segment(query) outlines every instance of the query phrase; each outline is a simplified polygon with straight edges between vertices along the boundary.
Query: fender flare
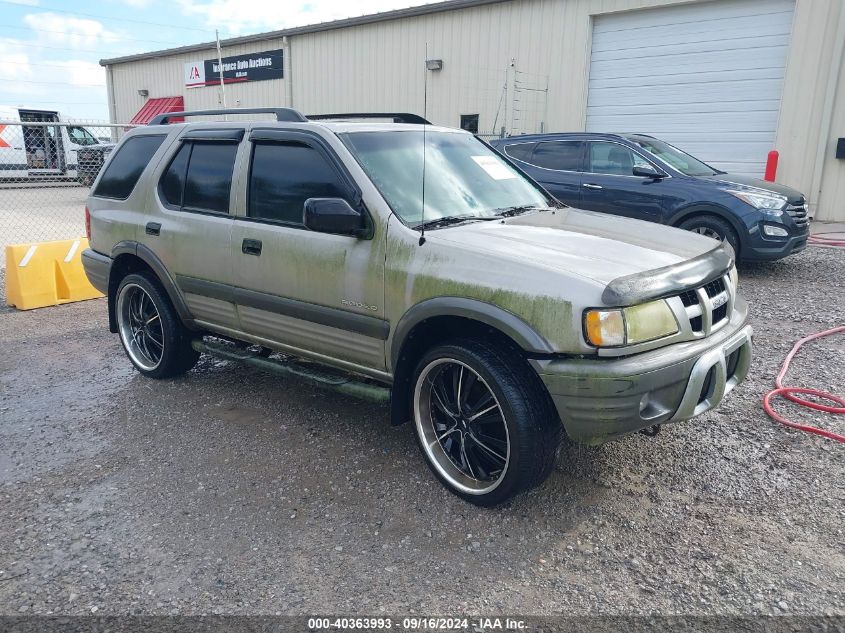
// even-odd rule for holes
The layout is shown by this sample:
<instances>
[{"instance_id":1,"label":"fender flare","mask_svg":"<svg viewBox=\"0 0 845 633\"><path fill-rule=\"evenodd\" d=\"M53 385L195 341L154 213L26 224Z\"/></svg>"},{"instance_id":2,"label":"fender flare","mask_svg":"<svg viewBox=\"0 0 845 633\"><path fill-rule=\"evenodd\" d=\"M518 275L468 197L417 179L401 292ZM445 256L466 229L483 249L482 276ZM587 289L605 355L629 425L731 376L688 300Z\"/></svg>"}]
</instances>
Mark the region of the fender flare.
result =
<instances>
[{"instance_id":1,"label":"fender flare","mask_svg":"<svg viewBox=\"0 0 845 633\"><path fill-rule=\"evenodd\" d=\"M409 308L397 323L391 340L390 353L390 368L395 371L398 365L402 349L414 327L429 318L449 316L465 318L483 323L500 331L512 339L521 349L530 354L551 354L555 351L549 342L526 322L516 315L502 308L480 300L458 297L439 297L425 300Z\"/></svg>"},{"instance_id":2,"label":"fender flare","mask_svg":"<svg viewBox=\"0 0 845 633\"><path fill-rule=\"evenodd\" d=\"M111 251L112 261L116 260L120 255L129 254L134 256L146 263L157 277L165 290L182 322L190 329L196 329L193 318L182 294L171 275L159 258L149 247L132 240L125 240L116 244ZM114 292L109 292L109 302L110 322L114 307Z\"/></svg>"}]
</instances>

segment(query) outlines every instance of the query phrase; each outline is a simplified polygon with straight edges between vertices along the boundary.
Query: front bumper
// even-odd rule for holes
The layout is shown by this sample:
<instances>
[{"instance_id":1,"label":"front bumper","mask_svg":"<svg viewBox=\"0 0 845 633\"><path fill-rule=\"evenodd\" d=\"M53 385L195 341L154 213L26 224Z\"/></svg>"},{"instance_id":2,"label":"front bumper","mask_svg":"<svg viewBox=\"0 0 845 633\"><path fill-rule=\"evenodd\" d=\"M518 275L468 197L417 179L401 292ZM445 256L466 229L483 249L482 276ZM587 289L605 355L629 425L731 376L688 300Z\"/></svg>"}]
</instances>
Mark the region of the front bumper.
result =
<instances>
[{"instance_id":1,"label":"front bumper","mask_svg":"<svg viewBox=\"0 0 845 633\"><path fill-rule=\"evenodd\" d=\"M749 234L747 244L741 249L742 261L771 261L780 259L799 252L806 248L809 235L809 228L798 229L788 226L784 226L791 234L785 238L776 238L764 236L758 224Z\"/></svg>"},{"instance_id":2,"label":"front bumper","mask_svg":"<svg viewBox=\"0 0 845 633\"><path fill-rule=\"evenodd\" d=\"M713 408L744 379L750 366L752 327L746 324L747 309L735 311L728 325L709 337L619 359L534 359L530 361L549 391L568 436L575 441L587 444L600 444L617 436L653 426L693 418Z\"/></svg>"}]
</instances>

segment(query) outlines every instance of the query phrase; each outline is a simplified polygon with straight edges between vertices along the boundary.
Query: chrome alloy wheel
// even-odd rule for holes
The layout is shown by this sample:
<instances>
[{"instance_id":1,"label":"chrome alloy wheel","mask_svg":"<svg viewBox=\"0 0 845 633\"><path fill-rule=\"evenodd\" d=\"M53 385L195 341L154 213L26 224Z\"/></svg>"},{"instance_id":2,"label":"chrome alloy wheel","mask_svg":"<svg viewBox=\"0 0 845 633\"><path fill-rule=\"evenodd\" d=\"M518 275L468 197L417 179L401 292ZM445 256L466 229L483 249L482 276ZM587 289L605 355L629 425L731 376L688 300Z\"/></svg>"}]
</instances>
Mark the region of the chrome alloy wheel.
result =
<instances>
[{"instance_id":1,"label":"chrome alloy wheel","mask_svg":"<svg viewBox=\"0 0 845 633\"><path fill-rule=\"evenodd\" d=\"M691 229L691 231L722 242L725 238L713 229L709 227L699 226Z\"/></svg>"},{"instance_id":2,"label":"chrome alloy wheel","mask_svg":"<svg viewBox=\"0 0 845 633\"><path fill-rule=\"evenodd\" d=\"M413 404L416 428L422 445L432 465L453 487L465 493L479 495L489 493L499 485L507 472L510 458L510 442L503 411L495 395L480 375L463 362L449 358L440 358L429 363L420 373L415 387Z\"/></svg>"},{"instance_id":3,"label":"chrome alloy wheel","mask_svg":"<svg viewBox=\"0 0 845 633\"><path fill-rule=\"evenodd\" d=\"M140 285L128 283L121 290L117 299L117 314L120 335L124 346L133 362L146 371L155 370L161 362L164 350L164 338L160 315L151 297Z\"/></svg>"}]
</instances>

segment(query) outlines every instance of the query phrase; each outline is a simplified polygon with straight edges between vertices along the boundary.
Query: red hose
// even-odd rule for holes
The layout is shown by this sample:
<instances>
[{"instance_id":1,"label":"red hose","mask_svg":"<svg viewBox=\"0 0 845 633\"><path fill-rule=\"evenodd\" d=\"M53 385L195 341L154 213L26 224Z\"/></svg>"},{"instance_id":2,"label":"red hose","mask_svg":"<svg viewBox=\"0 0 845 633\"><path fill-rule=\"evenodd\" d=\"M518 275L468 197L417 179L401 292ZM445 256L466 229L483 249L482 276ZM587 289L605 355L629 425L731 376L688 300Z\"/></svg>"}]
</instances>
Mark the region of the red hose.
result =
<instances>
[{"instance_id":1,"label":"red hose","mask_svg":"<svg viewBox=\"0 0 845 633\"><path fill-rule=\"evenodd\" d=\"M842 233L818 233L811 235L808 239L808 243L817 246L840 247L845 247L845 238L839 237L828 237L835 235L842 235Z\"/></svg>"},{"instance_id":2,"label":"red hose","mask_svg":"<svg viewBox=\"0 0 845 633\"><path fill-rule=\"evenodd\" d=\"M822 436L836 441L845 443L845 435L839 434L812 426L793 422L776 413L771 406L771 399L776 396L781 396L795 403L812 409L835 414L845 414L845 399L830 393L816 389L792 387L784 387L782 381L786 374L793 358L802 346L809 341L839 333L845 333L845 326L840 326L805 337L797 341L787 356L775 380L776 388L766 394L763 399L763 407L766 413L774 420L786 426ZM809 394L819 399L834 403L839 406L827 405L801 397L795 394Z\"/></svg>"}]
</instances>

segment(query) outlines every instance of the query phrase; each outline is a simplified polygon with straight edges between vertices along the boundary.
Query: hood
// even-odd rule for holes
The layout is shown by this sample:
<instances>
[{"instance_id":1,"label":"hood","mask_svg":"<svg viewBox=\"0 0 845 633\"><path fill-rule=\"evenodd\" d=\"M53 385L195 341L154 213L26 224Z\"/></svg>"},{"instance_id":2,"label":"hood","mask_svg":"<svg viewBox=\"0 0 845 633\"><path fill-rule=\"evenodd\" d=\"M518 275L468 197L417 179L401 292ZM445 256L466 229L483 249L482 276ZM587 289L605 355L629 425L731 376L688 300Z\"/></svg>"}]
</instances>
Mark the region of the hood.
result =
<instances>
[{"instance_id":1,"label":"hood","mask_svg":"<svg viewBox=\"0 0 845 633\"><path fill-rule=\"evenodd\" d=\"M569 208L531 213L499 221L474 222L427 233L428 238L453 243L457 246L490 253L499 259L508 258L532 263L540 267L588 278L605 285L615 280L660 269L667 270L719 248L719 242L698 234L653 223ZM697 279L689 278L687 286L696 283Z\"/></svg>"},{"instance_id":2,"label":"hood","mask_svg":"<svg viewBox=\"0 0 845 633\"><path fill-rule=\"evenodd\" d=\"M804 200L803 194L796 190L780 184L751 177L734 174L718 174L711 176L702 176L696 177L706 180L725 185L729 187L738 185L742 188L749 187L773 192L786 197L789 203L795 204L799 203L803 204Z\"/></svg>"}]
</instances>

